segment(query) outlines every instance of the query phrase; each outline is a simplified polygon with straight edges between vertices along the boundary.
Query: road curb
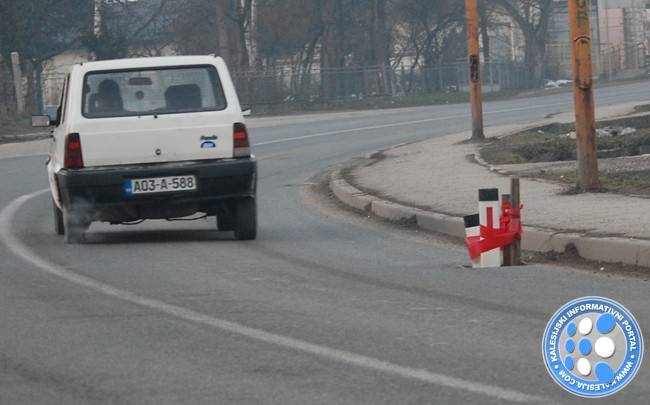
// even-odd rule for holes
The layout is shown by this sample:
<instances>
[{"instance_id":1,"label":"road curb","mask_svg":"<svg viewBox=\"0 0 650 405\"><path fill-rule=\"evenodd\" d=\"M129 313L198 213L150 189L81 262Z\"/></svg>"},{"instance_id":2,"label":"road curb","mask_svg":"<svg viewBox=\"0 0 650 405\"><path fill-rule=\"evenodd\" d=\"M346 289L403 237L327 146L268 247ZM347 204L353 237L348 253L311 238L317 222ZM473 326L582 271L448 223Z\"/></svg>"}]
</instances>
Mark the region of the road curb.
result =
<instances>
[{"instance_id":1,"label":"road curb","mask_svg":"<svg viewBox=\"0 0 650 405\"><path fill-rule=\"evenodd\" d=\"M525 251L537 253L548 253L552 252L561 253L575 249L581 258L598 262L623 264L650 268L650 241L630 238L610 237L593 237L583 234L562 232L534 227L525 226L522 242L522 247ZM465 230L462 218L441 213L432 212L386 200L363 191L348 182L341 171L337 170L331 174L329 185L331 190L338 200L356 210L366 213L371 213L385 220L402 223L409 222L421 229L460 239L465 238Z\"/></svg>"},{"instance_id":2,"label":"road curb","mask_svg":"<svg viewBox=\"0 0 650 405\"><path fill-rule=\"evenodd\" d=\"M27 142L40 140L50 138L50 133L37 132L35 133L18 134L6 135L0 135L0 144L4 144L21 142Z\"/></svg>"}]
</instances>

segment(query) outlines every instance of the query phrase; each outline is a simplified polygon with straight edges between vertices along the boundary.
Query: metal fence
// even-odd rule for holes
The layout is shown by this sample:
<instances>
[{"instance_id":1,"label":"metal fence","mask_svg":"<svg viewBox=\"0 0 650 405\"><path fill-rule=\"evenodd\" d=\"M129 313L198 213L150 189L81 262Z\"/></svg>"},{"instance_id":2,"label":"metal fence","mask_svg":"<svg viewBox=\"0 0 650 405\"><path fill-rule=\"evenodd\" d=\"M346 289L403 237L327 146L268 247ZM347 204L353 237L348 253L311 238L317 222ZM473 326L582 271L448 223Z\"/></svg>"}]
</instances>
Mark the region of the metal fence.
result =
<instances>
[{"instance_id":1,"label":"metal fence","mask_svg":"<svg viewBox=\"0 0 650 405\"><path fill-rule=\"evenodd\" d=\"M469 72L466 62L426 67L413 67L401 66L396 69L380 66L353 67L338 69L316 69L306 72L286 67L279 67L257 71L238 72L234 75L241 103L262 108L271 108L276 105L285 104L320 104L373 97L432 95L438 93L467 92ZM530 70L519 64L491 62L482 65L485 92L530 88L536 84L531 81Z\"/></svg>"},{"instance_id":2,"label":"metal fence","mask_svg":"<svg viewBox=\"0 0 650 405\"><path fill-rule=\"evenodd\" d=\"M645 44L633 44L624 46L606 47L600 51L601 65L601 71L602 75L612 80L619 76L623 72L630 71L630 72L647 67L647 50Z\"/></svg>"},{"instance_id":3,"label":"metal fence","mask_svg":"<svg viewBox=\"0 0 650 405\"><path fill-rule=\"evenodd\" d=\"M256 112L327 108L327 105L376 98L420 96L457 101L460 95L468 92L468 63L463 62L426 67L402 65L394 69L381 66L350 67L339 69L320 69L316 67L306 71L289 66L283 66L233 73L241 104L252 106ZM522 64L512 63L488 62L482 64L483 89L485 93L494 93L535 88L542 85L533 80L531 70ZM624 78L621 74L632 67L639 68L646 66L646 48L642 45L623 48L612 48L595 60L595 72L607 80L609 71L613 79ZM49 71L42 74L42 93L45 106L57 105L64 75L59 72ZM3 103L7 106L13 105L14 93L10 81L1 79L4 72L0 72L0 114L3 110ZM570 64L565 73L557 72L559 76L550 78L570 78ZM560 54L563 49L558 48L553 51Z\"/></svg>"},{"instance_id":4,"label":"metal fence","mask_svg":"<svg viewBox=\"0 0 650 405\"><path fill-rule=\"evenodd\" d=\"M646 56L648 52L646 45L642 43L612 46L604 43L594 43L592 50L593 70L595 75L608 80L625 79L639 75L639 70L647 67ZM567 43L551 43L547 45L547 58L556 62L552 66L548 66L549 79L567 79L572 77L572 53L571 44Z\"/></svg>"}]
</instances>

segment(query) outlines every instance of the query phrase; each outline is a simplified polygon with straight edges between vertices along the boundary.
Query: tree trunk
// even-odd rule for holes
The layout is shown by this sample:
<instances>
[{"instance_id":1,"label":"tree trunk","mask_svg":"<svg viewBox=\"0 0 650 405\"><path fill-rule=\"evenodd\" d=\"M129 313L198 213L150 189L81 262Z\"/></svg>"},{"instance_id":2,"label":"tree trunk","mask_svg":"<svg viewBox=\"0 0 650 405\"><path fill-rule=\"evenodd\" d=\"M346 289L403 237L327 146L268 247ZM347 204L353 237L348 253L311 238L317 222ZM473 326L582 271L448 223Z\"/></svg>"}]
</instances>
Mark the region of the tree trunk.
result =
<instances>
[{"instance_id":1,"label":"tree trunk","mask_svg":"<svg viewBox=\"0 0 650 405\"><path fill-rule=\"evenodd\" d=\"M37 106L37 92L36 88L37 84L35 78L35 74L34 63L30 60L25 59L23 63L24 67L24 76L26 80L25 112L27 114L37 113L41 110Z\"/></svg>"},{"instance_id":2,"label":"tree trunk","mask_svg":"<svg viewBox=\"0 0 650 405\"><path fill-rule=\"evenodd\" d=\"M250 20L250 12L251 0L235 0L235 19L234 23L237 25L239 35L235 45L235 54L238 55L237 62L238 68L241 70L247 70L250 66L248 39L248 23Z\"/></svg>"},{"instance_id":3,"label":"tree trunk","mask_svg":"<svg viewBox=\"0 0 650 405\"><path fill-rule=\"evenodd\" d=\"M249 13L248 36L247 40L249 55L249 59L250 65L256 68L260 66L260 60L258 47L257 42L258 11L258 0L246 0L249 1Z\"/></svg>"},{"instance_id":4,"label":"tree trunk","mask_svg":"<svg viewBox=\"0 0 650 405\"><path fill-rule=\"evenodd\" d=\"M376 41L376 55L378 64L384 66L384 94L393 94L392 87L391 64L390 56L391 54L390 50L391 46L390 41L391 36L387 25L386 12L386 0L375 0L376 4L376 17L375 21L376 25Z\"/></svg>"},{"instance_id":5,"label":"tree trunk","mask_svg":"<svg viewBox=\"0 0 650 405\"><path fill-rule=\"evenodd\" d=\"M545 54L545 41L538 38L535 33L528 30L524 30L525 41L526 45L525 50L525 64L530 72L529 83L530 87L538 87L542 85L544 72Z\"/></svg>"},{"instance_id":6,"label":"tree trunk","mask_svg":"<svg viewBox=\"0 0 650 405\"><path fill-rule=\"evenodd\" d=\"M231 46L232 41L231 36L231 18L232 16L230 12L230 0L216 0L216 11L217 37L218 55L224 59L228 65L234 66L235 60L235 56L232 51Z\"/></svg>"},{"instance_id":7,"label":"tree trunk","mask_svg":"<svg viewBox=\"0 0 650 405\"><path fill-rule=\"evenodd\" d=\"M488 6L483 2L479 3L481 37L482 38L483 52L484 59L486 62L490 61L491 55L491 44L489 34L489 13Z\"/></svg>"},{"instance_id":8,"label":"tree trunk","mask_svg":"<svg viewBox=\"0 0 650 405\"><path fill-rule=\"evenodd\" d=\"M102 32L102 28L103 20L102 22L104 4L103 0L94 0L93 26L93 33L96 38L100 37Z\"/></svg>"},{"instance_id":9,"label":"tree trunk","mask_svg":"<svg viewBox=\"0 0 650 405\"><path fill-rule=\"evenodd\" d=\"M343 46L344 38L344 24L341 0L323 0L321 4L323 35L321 51L321 81L322 89L321 94L324 101L328 101L332 98L344 95L341 77L341 70L344 66L344 50Z\"/></svg>"},{"instance_id":10,"label":"tree trunk","mask_svg":"<svg viewBox=\"0 0 650 405\"><path fill-rule=\"evenodd\" d=\"M365 63L368 65L378 65L380 64L378 56L380 52L378 48L378 42L377 35L378 37L377 14L377 6L378 0L371 0L371 8L368 14L370 20L369 23L369 31L368 29L369 40L367 56Z\"/></svg>"}]
</instances>

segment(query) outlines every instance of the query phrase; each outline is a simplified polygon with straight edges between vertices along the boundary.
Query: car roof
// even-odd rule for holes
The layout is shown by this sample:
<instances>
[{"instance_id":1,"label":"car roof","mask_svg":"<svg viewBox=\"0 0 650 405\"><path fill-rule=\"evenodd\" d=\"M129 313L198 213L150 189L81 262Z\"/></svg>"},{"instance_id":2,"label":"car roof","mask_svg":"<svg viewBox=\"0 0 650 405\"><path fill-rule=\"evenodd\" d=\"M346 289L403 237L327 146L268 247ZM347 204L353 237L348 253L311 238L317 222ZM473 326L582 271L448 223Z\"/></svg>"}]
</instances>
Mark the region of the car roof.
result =
<instances>
[{"instance_id":1,"label":"car roof","mask_svg":"<svg viewBox=\"0 0 650 405\"><path fill-rule=\"evenodd\" d=\"M135 58L97 61L80 63L81 70L85 72L95 71L114 70L148 68L175 66L191 65L214 64L216 60L221 60L220 57L213 55L199 55L195 56L179 56L157 57Z\"/></svg>"}]
</instances>

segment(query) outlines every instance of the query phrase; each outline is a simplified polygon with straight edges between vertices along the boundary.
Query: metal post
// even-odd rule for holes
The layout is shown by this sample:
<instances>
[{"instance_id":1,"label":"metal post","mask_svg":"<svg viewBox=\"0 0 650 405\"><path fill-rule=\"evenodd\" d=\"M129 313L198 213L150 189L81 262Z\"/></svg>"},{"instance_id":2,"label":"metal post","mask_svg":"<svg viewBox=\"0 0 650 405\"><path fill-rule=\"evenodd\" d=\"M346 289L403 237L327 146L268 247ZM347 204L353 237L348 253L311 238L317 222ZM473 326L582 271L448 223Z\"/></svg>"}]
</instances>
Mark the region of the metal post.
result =
<instances>
[{"instance_id":1,"label":"metal post","mask_svg":"<svg viewBox=\"0 0 650 405\"><path fill-rule=\"evenodd\" d=\"M510 196L513 209L519 209L521 204L520 191L520 178L511 178L511 192ZM509 250L509 254L512 266L518 266L522 264L521 257L521 240L516 240L506 249Z\"/></svg>"},{"instance_id":2,"label":"metal post","mask_svg":"<svg viewBox=\"0 0 650 405\"><path fill-rule=\"evenodd\" d=\"M503 266L507 267L509 266L513 266L513 259L512 261L513 252L512 245L508 245L510 246L506 246L503 250ZM509 194L503 194L502 197L502 204L511 203L511 195Z\"/></svg>"},{"instance_id":3,"label":"metal post","mask_svg":"<svg viewBox=\"0 0 650 405\"><path fill-rule=\"evenodd\" d=\"M23 91L22 74L20 64L20 57L18 52L12 52L11 55L12 70L13 74L15 93L16 97L17 113L20 114L24 114L25 110L25 95Z\"/></svg>"},{"instance_id":4,"label":"metal post","mask_svg":"<svg viewBox=\"0 0 650 405\"><path fill-rule=\"evenodd\" d=\"M592 191L599 188L598 169L595 129L595 110L593 89L590 18L590 0L568 0L568 12L573 54L574 99L576 120L578 168L579 187L584 191Z\"/></svg>"},{"instance_id":5,"label":"metal post","mask_svg":"<svg viewBox=\"0 0 650 405\"><path fill-rule=\"evenodd\" d=\"M477 0L465 0L466 9L468 50L470 77L469 83L471 108L472 114L472 139L485 139L483 124L482 97L480 62L479 27L479 16Z\"/></svg>"}]
</instances>

